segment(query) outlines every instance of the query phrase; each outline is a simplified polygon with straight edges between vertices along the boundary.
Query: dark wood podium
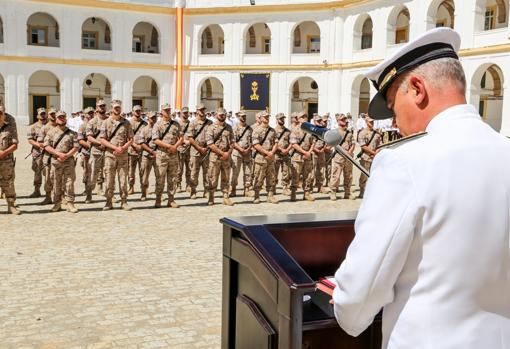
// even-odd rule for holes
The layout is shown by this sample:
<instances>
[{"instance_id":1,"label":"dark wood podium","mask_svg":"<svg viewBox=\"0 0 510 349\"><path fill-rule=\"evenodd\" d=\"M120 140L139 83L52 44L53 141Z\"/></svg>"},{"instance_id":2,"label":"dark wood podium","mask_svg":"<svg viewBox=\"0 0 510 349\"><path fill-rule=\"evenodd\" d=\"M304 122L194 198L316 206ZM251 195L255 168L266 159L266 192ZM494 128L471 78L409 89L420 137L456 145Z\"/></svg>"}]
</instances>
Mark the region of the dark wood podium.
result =
<instances>
[{"instance_id":1,"label":"dark wood podium","mask_svg":"<svg viewBox=\"0 0 510 349\"><path fill-rule=\"evenodd\" d=\"M329 296L315 288L315 281L324 276L333 275L345 257L347 248L354 236L354 221L356 213L340 213L335 215L315 214L272 216L257 216L237 218L223 218L223 289L222 312L222 349L260 349L264 348L279 349L315 349L319 348L358 349L381 349L381 323L379 318L362 334L355 338L348 335L337 324Z\"/></svg>"}]
</instances>

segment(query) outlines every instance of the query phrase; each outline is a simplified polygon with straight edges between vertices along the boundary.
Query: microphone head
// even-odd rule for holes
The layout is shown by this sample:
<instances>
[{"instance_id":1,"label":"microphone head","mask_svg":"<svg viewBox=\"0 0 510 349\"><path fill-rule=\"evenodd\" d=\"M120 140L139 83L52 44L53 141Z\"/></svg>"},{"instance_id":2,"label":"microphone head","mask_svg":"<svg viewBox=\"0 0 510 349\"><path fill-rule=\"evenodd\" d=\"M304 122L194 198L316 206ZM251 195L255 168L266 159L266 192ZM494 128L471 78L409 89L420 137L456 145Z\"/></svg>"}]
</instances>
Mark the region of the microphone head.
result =
<instances>
[{"instance_id":1,"label":"microphone head","mask_svg":"<svg viewBox=\"0 0 510 349\"><path fill-rule=\"evenodd\" d=\"M331 129L326 131L323 138L323 139L328 145L333 146L339 145L342 142L343 138L338 129Z\"/></svg>"},{"instance_id":2,"label":"microphone head","mask_svg":"<svg viewBox=\"0 0 510 349\"><path fill-rule=\"evenodd\" d=\"M327 128L319 127L312 124L308 122L303 122L301 125L301 129L305 132L309 133L318 137L321 139L323 139L324 135L328 130Z\"/></svg>"}]
</instances>

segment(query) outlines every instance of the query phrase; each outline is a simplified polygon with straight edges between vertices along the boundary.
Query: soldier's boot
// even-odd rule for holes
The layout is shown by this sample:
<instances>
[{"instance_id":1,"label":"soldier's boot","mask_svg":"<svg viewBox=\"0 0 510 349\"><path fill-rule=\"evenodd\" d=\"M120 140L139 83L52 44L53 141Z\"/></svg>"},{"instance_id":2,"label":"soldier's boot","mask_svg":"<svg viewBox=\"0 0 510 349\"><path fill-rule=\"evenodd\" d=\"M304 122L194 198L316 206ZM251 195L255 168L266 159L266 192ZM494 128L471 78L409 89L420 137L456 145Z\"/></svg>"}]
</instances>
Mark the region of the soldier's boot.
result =
<instances>
[{"instance_id":1,"label":"soldier's boot","mask_svg":"<svg viewBox=\"0 0 510 349\"><path fill-rule=\"evenodd\" d=\"M7 206L8 204L7 213L9 213L15 215L20 215L21 213L21 212L15 205L15 201L14 199L10 199L8 200L7 201Z\"/></svg>"},{"instance_id":2,"label":"soldier's boot","mask_svg":"<svg viewBox=\"0 0 510 349\"><path fill-rule=\"evenodd\" d=\"M133 195L134 193L134 187L132 186L130 186L128 190L128 195Z\"/></svg>"},{"instance_id":3,"label":"soldier's boot","mask_svg":"<svg viewBox=\"0 0 510 349\"><path fill-rule=\"evenodd\" d=\"M161 202L162 200L161 195L157 195L155 200L155 204L154 207L156 208L160 208L161 206Z\"/></svg>"},{"instance_id":4,"label":"soldier's boot","mask_svg":"<svg viewBox=\"0 0 510 349\"><path fill-rule=\"evenodd\" d=\"M147 193L147 188L143 187L141 189L141 196L140 201L146 201Z\"/></svg>"},{"instance_id":5,"label":"soldier's boot","mask_svg":"<svg viewBox=\"0 0 510 349\"><path fill-rule=\"evenodd\" d=\"M41 197L40 186L36 186L34 189L34 192L29 195L28 198L36 198ZM3 196L3 193L2 194Z\"/></svg>"},{"instance_id":6,"label":"soldier's boot","mask_svg":"<svg viewBox=\"0 0 510 349\"><path fill-rule=\"evenodd\" d=\"M233 206L234 204L234 202L230 199L228 194L226 193L224 193L223 196L223 205L229 206Z\"/></svg>"},{"instance_id":7,"label":"soldier's boot","mask_svg":"<svg viewBox=\"0 0 510 349\"><path fill-rule=\"evenodd\" d=\"M232 187L230 191L229 197L236 197L236 187Z\"/></svg>"},{"instance_id":8,"label":"soldier's boot","mask_svg":"<svg viewBox=\"0 0 510 349\"><path fill-rule=\"evenodd\" d=\"M175 202L174 197L170 197L168 198L167 207L172 208L179 208L180 206Z\"/></svg>"},{"instance_id":9,"label":"soldier's boot","mask_svg":"<svg viewBox=\"0 0 510 349\"><path fill-rule=\"evenodd\" d=\"M210 206L214 205L214 191L206 192L204 190L204 194L208 193L207 194L208 198L208 205ZM205 195L204 196L205 198Z\"/></svg>"},{"instance_id":10,"label":"soldier's boot","mask_svg":"<svg viewBox=\"0 0 510 349\"><path fill-rule=\"evenodd\" d=\"M303 200L305 200L311 202L315 201L315 199L309 191L305 191L304 194Z\"/></svg>"},{"instance_id":11,"label":"soldier's boot","mask_svg":"<svg viewBox=\"0 0 510 349\"><path fill-rule=\"evenodd\" d=\"M278 204L279 202L277 198L275 197L273 192L269 192L267 198L267 202L274 204Z\"/></svg>"},{"instance_id":12,"label":"soldier's boot","mask_svg":"<svg viewBox=\"0 0 510 349\"><path fill-rule=\"evenodd\" d=\"M345 191L343 199L347 199L347 200L351 199L351 196L350 191Z\"/></svg>"},{"instance_id":13,"label":"soldier's boot","mask_svg":"<svg viewBox=\"0 0 510 349\"><path fill-rule=\"evenodd\" d=\"M193 200L197 198L196 193L196 189L191 189L190 194L190 199L194 199Z\"/></svg>"},{"instance_id":14,"label":"soldier's boot","mask_svg":"<svg viewBox=\"0 0 510 349\"><path fill-rule=\"evenodd\" d=\"M70 202L68 202L67 205L67 211L71 213L77 213L78 211L78 210L74 205L74 203Z\"/></svg>"},{"instance_id":15,"label":"soldier's boot","mask_svg":"<svg viewBox=\"0 0 510 349\"><path fill-rule=\"evenodd\" d=\"M295 202L297 201L296 194L296 190L291 190L290 199L291 202Z\"/></svg>"},{"instance_id":16,"label":"soldier's boot","mask_svg":"<svg viewBox=\"0 0 510 349\"><path fill-rule=\"evenodd\" d=\"M364 191L360 191L359 195L355 198L359 199L363 199L364 193Z\"/></svg>"},{"instance_id":17,"label":"soldier's boot","mask_svg":"<svg viewBox=\"0 0 510 349\"><path fill-rule=\"evenodd\" d=\"M321 193L322 191L322 187L323 186L319 185L317 187L317 193ZM313 193L313 188L312 191Z\"/></svg>"},{"instance_id":18,"label":"soldier's boot","mask_svg":"<svg viewBox=\"0 0 510 349\"><path fill-rule=\"evenodd\" d=\"M52 204L51 193L46 193L45 198L45 199L39 204L42 205Z\"/></svg>"},{"instance_id":19,"label":"soldier's boot","mask_svg":"<svg viewBox=\"0 0 510 349\"><path fill-rule=\"evenodd\" d=\"M130 211L133 209L128 205L127 200L122 200L121 205L121 209L125 211Z\"/></svg>"},{"instance_id":20,"label":"soldier's boot","mask_svg":"<svg viewBox=\"0 0 510 349\"><path fill-rule=\"evenodd\" d=\"M103 207L103 211L108 211L113 209L113 204L111 199L107 199L106 202L105 206Z\"/></svg>"},{"instance_id":21,"label":"soldier's boot","mask_svg":"<svg viewBox=\"0 0 510 349\"><path fill-rule=\"evenodd\" d=\"M327 194L331 192L331 190L327 187L323 187L320 189L320 193L325 194Z\"/></svg>"},{"instance_id":22,"label":"soldier's boot","mask_svg":"<svg viewBox=\"0 0 510 349\"><path fill-rule=\"evenodd\" d=\"M260 195L259 191L255 191L254 193L254 197L253 202L255 204L259 204L261 202L260 199Z\"/></svg>"},{"instance_id":23,"label":"soldier's boot","mask_svg":"<svg viewBox=\"0 0 510 349\"><path fill-rule=\"evenodd\" d=\"M86 196L85 203L88 204L92 203L92 192L89 190L86 191Z\"/></svg>"},{"instance_id":24,"label":"soldier's boot","mask_svg":"<svg viewBox=\"0 0 510 349\"><path fill-rule=\"evenodd\" d=\"M246 197L254 197L255 193L254 192L251 188L245 188L244 195Z\"/></svg>"},{"instance_id":25,"label":"soldier's boot","mask_svg":"<svg viewBox=\"0 0 510 349\"><path fill-rule=\"evenodd\" d=\"M61 207L64 209L68 208L67 207L67 201L64 197L61 202Z\"/></svg>"},{"instance_id":26,"label":"soldier's boot","mask_svg":"<svg viewBox=\"0 0 510 349\"><path fill-rule=\"evenodd\" d=\"M330 193L330 200L334 201L338 200L337 199L336 191L335 190L331 190Z\"/></svg>"},{"instance_id":27,"label":"soldier's boot","mask_svg":"<svg viewBox=\"0 0 510 349\"><path fill-rule=\"evenodd\" d=\"M292 193L290 189L286 187L284 187L283 191L283 195L287 196L291 196L291 192Z\"/></svg>"},{"instance_id":28,"label":"soldier's boot","mask_svg":"<svg viewBox=\"0 0 510 349\"><path fill-rule=\"evenodd\" d=\"M210 192L204 189L203 196L202 194L203 198L209 199L208 198L210 194Z\"/></svg>"},{"instance_id":29,"label":"soldier's boot","mask_svg":"<svg viewBox=\"0 0 510 349\"><path fill-rule=\"evenodd\" d=\"M51 208L51 212L59 212L62 208L62 207L61 203L55 203L53 207Z\"/></svg>"}]
</instances>

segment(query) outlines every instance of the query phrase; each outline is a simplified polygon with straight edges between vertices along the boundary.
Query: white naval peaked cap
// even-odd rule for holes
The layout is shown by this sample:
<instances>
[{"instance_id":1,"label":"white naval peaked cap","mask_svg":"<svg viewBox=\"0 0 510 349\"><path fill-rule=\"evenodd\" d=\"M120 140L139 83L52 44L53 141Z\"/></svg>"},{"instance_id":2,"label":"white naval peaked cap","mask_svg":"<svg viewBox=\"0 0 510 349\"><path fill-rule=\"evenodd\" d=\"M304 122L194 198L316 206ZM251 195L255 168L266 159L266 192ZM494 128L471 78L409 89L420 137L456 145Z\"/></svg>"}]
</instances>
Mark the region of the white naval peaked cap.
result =
<instances>
[{"instance_id":1,"label":"white naval peaked cap","mask_svg":"<svg viewBox=\"0 0 510 349\"><path fill-rule=\"evenodd\" d=\"M389 58L386 59L371 69L365 74L367 78L371 80L378 92L370 102L369 111L370 117L374 119L385 119L393 117L393 111L387 108L386 93L392 82L396 80L402 73L430 61L442 58L453 58L458 59L457 51L459 51L461 40L460 35L452 29L443 27L441 28L436 28L426 32L404 46Z\"/></svg>"}]
</instances>

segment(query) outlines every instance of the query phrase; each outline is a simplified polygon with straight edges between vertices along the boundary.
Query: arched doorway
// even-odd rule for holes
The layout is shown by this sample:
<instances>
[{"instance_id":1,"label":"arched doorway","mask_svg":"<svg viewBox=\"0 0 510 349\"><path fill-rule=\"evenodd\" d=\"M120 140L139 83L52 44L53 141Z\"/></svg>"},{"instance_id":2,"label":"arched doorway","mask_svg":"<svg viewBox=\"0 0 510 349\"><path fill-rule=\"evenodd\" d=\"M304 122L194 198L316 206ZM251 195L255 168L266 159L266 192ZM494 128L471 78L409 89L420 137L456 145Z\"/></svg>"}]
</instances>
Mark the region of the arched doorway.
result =
<instances>
[{"instance_id":1,"label":"arched doorway","mask_svg":"<svg viewBox=\"0 0 510 349\"><path fill-rule=\"evenodd\" d=\"M150 53L155 54L159 53L159 34L156 28L151 24L147 22L140 22L133 28L132 45L132 52L143 53Z\"/></svg>"},{"instance_id":2,"label":"arched doorway","mask_svg":"<svg viewBox=\"0 0 510 349\"><path fill-rule=\"evenodd\" d=\"M142 106L143 110L150 111L159 111L159 91L158 86L155 80L148 76L141 76L135 80L133 85L132 98L132 106L138 105Z\"/></svg>"},{"instance_id":3,"label":"arched doorway","mask_svg":"<svg viewBox=\"0 0 510 349\"><path fill-rule=\"evenodd\" d=\"M247 31L245 37L245 54L271 54L271 31L266 23L257 23L250 26Z\"/></svg>"},{"instance_id":4,"label":"arched doorway","mask_svg":"<svg viewBox=\"0 0 510 349\"><path fill-rule=\"evenodd\" d=\"M58 22L50 15L46 13L38 12L30 16L27 21L27 45L39 46L58 47L60 46L60 35Z\"/></svg>"},{"instance_id":5,"label":"arched doorway","mask_svg":"<svg viewBox=\"0 0 510 349\"><path fill-rule=\"evenodd\" d=\"M316 81L309 77L300 77L291 85L291 89L290 93L291 97L291 113L294 112L305 111L309 117L312 117L314 113L318 113L319 104L318 97L319 91L319 87Z\"/></svg>"},{"instance_id":6,"label":"arched doorway","mask_svg":"<svg viewBox=\"0 0 510 349\"><path fill-rule=\"evenodd\" d=\"M224 34L223 30L218 24L213 24L208 26L202 31L201 40L201 54L224 54Z\"/></svg>"},{"instance_id":7,"label":"arched doorway","mask_svg":"<svg viewBox=\"0 0 510 349\"><path fill-rule=\"evenodd\" d=\"M398 44L407 43L409 40L410 18L410 14L408 9L404 6L396 6L392 11L388 19L388 44Z\"/></svg>"},{"instance_id":8,"label":"arched doorway","mask_svg":"<svg viewBox=\"0 0 510 349\"><path fill-rule=\"evenodd\" d=\"M473 77L473 88L472 95L478 99L478 106L479 112L484 121L486 122L498 132L501 131L503 103L503 88L504 78L503 73L499 66L494 64L481 67Z\"/></svg>"},{"instance_id":9,"label":"arched doorway","mask_svg":"<svg viewBox=\"0 0 510 349\"><path fill-rule=\"evenodd\" d=\"M111 29L109 25L102 19L97 17L91 17L86 20L82 25L82 49L103 50L112 50L112 46Z\"/></svg>"},{"instance_id":10,"label":"arched doorway","mask_svg":"<svg viewBox=\"0 0 510 349\"><path fill-rule=\"evenodd\" d=\"M454 28L455 12L455 4L453 0L434 0L429 7L427 19L427 28L430 29L437 27L445 27Z\"/></svg>"},{"instance_id":11,"label":"arched doorway","mask_svg":"<svg viewBox=\"0 0 510 349\"><path fill-rule=\"evenodd\" d=\"M200 100L199 102L204 104L207 109L213 111L220 107L223 107L224 101L224 96L223 85L219 79L212 77L208 77L210 78L205 79L200 86Z\"/></svg>"},{"instance_id":12,"label":"arched doorway","mask_svg":"<svg viewBox=\"0 0 510 349\"><path fill-rule=\"evenodd\" d=\"M359 88L358 111L358 115L361 113L368 113L368 109L370 101L370 83L368 79L364 78L361 83Z\"/></svg>"},{"instance_id":13,"label":"arched doorway","mask_svg":"<svg viewBox=\"0 0 510 349\"><path fill-rule=\"evenodd\" d=\"M90 107L95 108L97 100L102 99L109 105L111 101L111 84L109 80L105 75L96 73L92 73L85 78L83 82L83 89L82 93L83 99L83 108Z\"/></svg>"},{"instance_id":14,"label":"arched doorway","mask_svg":"<svg viewBox=\"0 0 510 349\"><path fill-rule=\"evenodd\" d=\"M32 122L36 121L37 110L39 107L60 109L61 105L60 98L60 83L57 77L52 73L48 71L37 71L30 76L28 88L30 117Z\"/></svg>"},{"instance_id":15,"label":"arched doorway","mask_svg":"<svg viewBox=\"0 0 510 349\"><path fill-rule=\"evenodd\" d=\"M476 8L475 29L478 31L486 31L500 29L508 27L509 2L505 0L476 0Z\"/></svg>"},{"instance_id":16,"label":"arched doorway","mask_svg":"<svg viewBox=\"0 0 510 349\"><path fill-rule=\"evenodd\" d=\"M315 22L311 21L307 21L301 23L296 26L293 32L293 48L292 53L320 53L320 28Z\"/></svg>"}]
</instances>

